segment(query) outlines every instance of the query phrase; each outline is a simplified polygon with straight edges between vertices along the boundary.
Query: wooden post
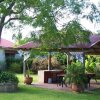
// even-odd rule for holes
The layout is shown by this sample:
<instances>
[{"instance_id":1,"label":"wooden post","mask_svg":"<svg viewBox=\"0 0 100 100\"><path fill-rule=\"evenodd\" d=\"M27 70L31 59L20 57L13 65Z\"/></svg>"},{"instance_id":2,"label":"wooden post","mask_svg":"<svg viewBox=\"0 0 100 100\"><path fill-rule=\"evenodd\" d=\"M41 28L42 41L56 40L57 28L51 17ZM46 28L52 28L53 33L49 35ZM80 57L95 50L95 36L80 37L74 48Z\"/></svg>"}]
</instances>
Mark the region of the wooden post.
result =
<instances>
[{"instance_id":1,"label":"wooden post","mask_svg":"<svg viewBox=\"0 0 100 100\"><path fill-rule=\"evenodd\" d=\"M24 59L23 61L23 74L25 78L26 76L26 65Z\"/></svg>"},{"instance_id":2,"label":"wooden post","mask_svg":"<svg viewBox=\"0 0 100 100\"><path fill-rule=\"evenodd\" d=\"M69 55L67 53L67 69L69 65Z\"/></svg>"},{"instance_id":3,"label":"wooden post","mask_svg":"<svg viewBox=\"0 0 100 100\"><path fill-rule=\"evenodd\" d=\"M48 70L52 69L51 68L51 52L49 50L48 55Z\"/></svg>"},{"instance_id":4,"label":"wooden post","mask_svg":"<svg viewBox=\"0 0 100 100\"><path fill-rule=\"evenodd\" d=\"M67 59L67 67L68 69L69 61L69 55L66 53L65 52Z\"/></svg>"},{"instance_id":5,"label":"wooden post","mask_svg":"<svg viewBox=\"0 0 100 100\"><path fill-rule=\"evenodd\" d=\"M85 52L83 52L83 68L85 74Z\"/></svg>"},{"instance_id":6,"label":"wooden post","mask_svg":"<svg viewBox=\"0 0 100 100\"><path fill-rule=\"evenodd\" d=\"M67 57L67 70L68 68L70 63L69 64L70 57L69 53L70 52L66 53ZM68 70L66 71L68 74Z\"/></svg>"}]
</instances>

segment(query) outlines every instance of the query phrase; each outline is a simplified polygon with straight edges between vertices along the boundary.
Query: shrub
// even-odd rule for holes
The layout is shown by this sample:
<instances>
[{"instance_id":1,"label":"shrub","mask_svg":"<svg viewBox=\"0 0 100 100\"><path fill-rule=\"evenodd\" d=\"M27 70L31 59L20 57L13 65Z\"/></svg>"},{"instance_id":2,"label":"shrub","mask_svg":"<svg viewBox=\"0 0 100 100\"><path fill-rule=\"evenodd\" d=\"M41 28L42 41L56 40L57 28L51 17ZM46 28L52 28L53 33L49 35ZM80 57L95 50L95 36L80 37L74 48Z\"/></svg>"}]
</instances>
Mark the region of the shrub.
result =
<instances>
[{"instance_id":1,"label":"shrub","mask_svg":"<svg viewBox=\"0 0 100 100\"><path fill-rule=\"evenodd\" d=\"M5 69L6 65L5 67L6 63L4 61L0 61L0 70L5 70Z\"/></svg>"},{"instance_id":2,"label":"shrub","mask_svg":"<svg viewBox=\"0 0 100 100\"><path fill-rule=\"evenodd\" d=\"M45 58L42 57L38 57L40 58L34 58L32 64L32 71L37 73L38 70L44 70L48 69L48 58L44 57ZM57 60L56 57L52 57L51 60L51 69L62 69L60 68L60 64Z\"/></svg>"},{"instance_id":3,"label":"shrub","mask_svg":"<svg viewBox=\"0 0 100 100\"><path fill-rule=\"evenodd\" d=\"M77 84L84 85L84 83L86 79L84 78L86 78L84 72L82 65L82 63L80 62L75 62L77 63L73 62L72 61L71 66L70 64L68 68L66 68L66 75L65 80L69 82L69 83L73 83Z\"/></svg>"},{"instance_id":4,"label":"shrub","mask_svg":"<svg viewBox=\"0 0 100 100\"><path fill-rule=\"evenodd\" d=\"M7 70L12 71L10 72L21 73L22 71L22 65L23 67L22 63L22 59L17 59L13 57L8 57L6 58L7 66Z\"/></svg>"},{"instance_id":5,"label":"shrub","mask_svg":"<svg viewBox=\"0 0 100 100\"><path fill-rule=\"evenodd\" d=\"M0 72L0 83L18 83L19 82L17 76L16 78L15 74L8 72Z\"/></svg>"},{"instance_id":6,"label":"shrub","mask_svg":"<svg viewBox=\"0 0 100 100\"><path fill-rule=\"evenodd\" d=\"M55 55L57 59L61 64L62 65L66 65L67 63L67 58L65 54L63 53L59 53L55 54Z\"/></svg>"},{"instance_id":7,"label":"shrub","mask_svg":"<svg viewBox=\"0 0 100 100\"><path fill-rule=\"evenodd\" d=\"M96 64L95 61L96 61L94 57L90 56L87 56L87 59L85 61L85 66L86 72L94 73L95 71Z\"/></svg>"},{"instance_id":8,"label":"shrub","mask_svg":"<svg viewBox=\"0 0 100 100\"><path fill-rule=\"evenodd\" d=\"M8 70L11 72L17 73L21 73L21 68L20 64L19 64L15 62L13 64L12 62Z\"/></svg>"},{"instance_id":9,"label":"shrub","mask_svg":"<svg viewBox=\"0 0 100 100\"><path fill-rule=\"evenodd\" d=\"M96 76L96 78L100 79L100 63L97 63L96 66L95 70Z\"/></svg>"}]
</instances>

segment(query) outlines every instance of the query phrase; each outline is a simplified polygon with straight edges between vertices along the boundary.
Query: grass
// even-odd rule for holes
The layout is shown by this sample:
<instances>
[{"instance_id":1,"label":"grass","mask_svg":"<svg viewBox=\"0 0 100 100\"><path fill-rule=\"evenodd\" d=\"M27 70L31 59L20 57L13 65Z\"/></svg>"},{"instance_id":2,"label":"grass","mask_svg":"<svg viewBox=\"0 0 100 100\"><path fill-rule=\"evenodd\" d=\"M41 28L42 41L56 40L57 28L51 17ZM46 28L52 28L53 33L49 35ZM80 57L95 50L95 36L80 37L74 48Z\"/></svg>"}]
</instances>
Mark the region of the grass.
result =
<instances>
[{"instance_id":1,"label":"grass","mask_svg":"<svg viewBox=\"0 0 100 100\"><path fill-rule=\"evenodd\" d=\"M24 78L25 77L21 74L17 74L18 80L19 78L19 83L22 84L23 84ZM32 78L33 76L33 82L38 82L38 76L36 75L31 75Z\"/></svg>"},{"instance_id":2,"label":"grass","mask_svg":"<svg viewBox=\"0 0 100 100\"><path fill-rule=\"evenodd\" d=\"M100 98L100 89L98 90L93 91L89 93L80 93L82 94L71 92L69 92L65 91L67 92L62 92L54 90L45 89L39 88L37 88L33 86L21 84L19 84L19 90L17 92L13 93L0 93L0 100L99 100ZM21 83L23 82L22 77L22 75L17 75L19 78L20 83ZM37 81L37 76L35 76L37 75L33 76L34 81Z\"/></svg>"}]
</instances>

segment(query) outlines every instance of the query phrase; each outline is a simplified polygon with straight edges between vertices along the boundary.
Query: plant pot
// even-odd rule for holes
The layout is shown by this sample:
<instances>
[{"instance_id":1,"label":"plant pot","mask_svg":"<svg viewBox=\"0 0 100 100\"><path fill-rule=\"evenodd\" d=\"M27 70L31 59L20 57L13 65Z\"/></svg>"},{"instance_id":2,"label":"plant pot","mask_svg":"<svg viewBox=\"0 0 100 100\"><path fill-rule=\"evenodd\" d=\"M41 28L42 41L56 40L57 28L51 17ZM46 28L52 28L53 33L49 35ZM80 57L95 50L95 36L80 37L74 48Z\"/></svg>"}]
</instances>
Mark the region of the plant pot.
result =
<instances>
[{"instance_id":1,"label":"plant pot","mask_svg":"<svg viewBox=\"0 0 100 100\"><path fill-rule=\"evenodd\" d=\"M78 84L72 83L72 88L71 86L72 90L72 91L79 92L84 92L84 87L82 85Z\"/></svg>"},{"instance_id":2,"label":"plant pot","mask_svg":"<svg viewBox=\"0 0 100 100\"><path fill-rule=\"evenodd\" d=\"M27 84L31 84L33 80L33 78L31 77L25 77L24 83Z\"/></svg>"}]
</instances>

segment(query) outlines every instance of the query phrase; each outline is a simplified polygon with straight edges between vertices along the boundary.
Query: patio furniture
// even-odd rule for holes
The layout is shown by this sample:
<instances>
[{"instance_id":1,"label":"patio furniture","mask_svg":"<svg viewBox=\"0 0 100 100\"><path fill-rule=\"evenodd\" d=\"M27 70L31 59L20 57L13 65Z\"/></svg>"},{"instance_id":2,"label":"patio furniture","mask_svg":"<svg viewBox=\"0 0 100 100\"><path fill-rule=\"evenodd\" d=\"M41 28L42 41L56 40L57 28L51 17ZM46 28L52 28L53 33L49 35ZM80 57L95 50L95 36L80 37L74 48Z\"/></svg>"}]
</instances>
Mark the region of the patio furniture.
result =
<instances>
[{"instance_id":1,"label":"patio furniture","mask_svg":"<svg viewBox=\"0 0 100 100\"><path fill-rule=\"evenodd\" d=\"M96 77L96 74L94 73L86 73L87 83L88 81L88 85L90 88L90 83L91 79L93 79L94 78L97 84L97 81L95 77Z\"/></svg>"},{"instance_id":2,"label":"patio furniture","mask_svg":"<svg viewBox=\"0 0 100 100\"><path fill-rule=\"evenodd\" d=\"M57 87L59 85L60 87L60 84L63 88L63 85L67 86L65 83L64 78L65 74L58 74L57 77Z\"/></svg>"}]
</instances>

